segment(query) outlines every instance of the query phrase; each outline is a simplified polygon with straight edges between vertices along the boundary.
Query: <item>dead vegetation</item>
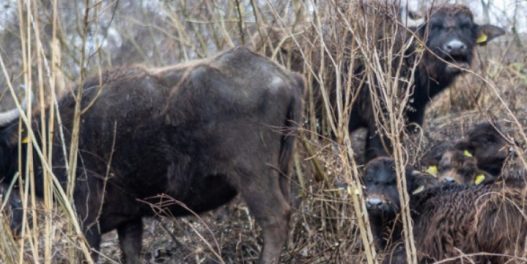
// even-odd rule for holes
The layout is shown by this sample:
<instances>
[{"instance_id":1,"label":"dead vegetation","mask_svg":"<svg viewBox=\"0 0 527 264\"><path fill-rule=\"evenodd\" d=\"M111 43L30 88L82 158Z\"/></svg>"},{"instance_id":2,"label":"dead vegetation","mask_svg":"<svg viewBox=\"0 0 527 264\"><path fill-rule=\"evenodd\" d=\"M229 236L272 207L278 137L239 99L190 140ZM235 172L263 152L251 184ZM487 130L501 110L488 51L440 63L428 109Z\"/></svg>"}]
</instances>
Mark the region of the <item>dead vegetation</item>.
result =
<instances>
[{"instance_id":1,"label":"dead vegetation","mask_svg":"<svg viewBox=\"0 0 527 264\"><path fill-rule=\"evenodd\" d=\"M372 15L372 10L365 9L363 1L254 1L221 0L213 1L60 1L56 0L22 1L5 4L5 26L0 26L1 83L3 95L0 108L7 109L14 105L12 96L20 85L32 88L38 101L28 113L56 103L56 98L84 80L89 75L98 75L101 70L112 66L138 63L155 66L163 66L211 55L234 45L247 45L304 74L308 84L304 127L298 140L294 163L293 186L295 211L291 221L289 238L281 258L282 263L373 263L382 259L383 252L375 252L362 198L359 178L362 168L360 158L364 148L364 131L357 131L351 135L347 132L350 107L357 95L356 82L374 82L384 87L384 93L374 93L378 101L385 102L378 121L392 140L398 175L402 175L405 164L416 164L426 149L440 141L459 139L474 124L483 121L499 122L505 134L515 139L516 158L505 168L512 174L527 168L525 160L527 116L524 109L527 98L527 51L515 35L508 35L499 41L477 50L476 59L468 73L459 78L452 87L434 99L428 107L423 128L419 134L400 136L405 127L400 113L408 98L410 89L402 89L391 77L402 65L391 60L402 48L392 34L378 35L372 32L391 32L402 25L395 23L380 23L387 20ZM239 198L229 205L199 217L155 219L146 223L144 242L144 263L251 263L257 260L262 240L257 226ZM21 182L26 216L21 237L13 237L3 216L0 227L0 263L75 263L84 244L76 226L67 190L60 192L51 186L51 172L44 199L39 201L32 190L32 182ZM116 263L119 255L117 236L111 232L103 238L101 263ZM414 261L416 256L408 211L406 212L405 247ZM365 64L365 80L354 80L353 69L359 62ZM47 160L45 147L42 153L31 153ZM75 154L75 143L67 146ZM374 39L384 43L380 49ZM402 193L406 193L402 183L399 187ZM350 60L352 66L344 67ZM381 5L387 1L375 1Z\"/></svg>"}]
</instances>

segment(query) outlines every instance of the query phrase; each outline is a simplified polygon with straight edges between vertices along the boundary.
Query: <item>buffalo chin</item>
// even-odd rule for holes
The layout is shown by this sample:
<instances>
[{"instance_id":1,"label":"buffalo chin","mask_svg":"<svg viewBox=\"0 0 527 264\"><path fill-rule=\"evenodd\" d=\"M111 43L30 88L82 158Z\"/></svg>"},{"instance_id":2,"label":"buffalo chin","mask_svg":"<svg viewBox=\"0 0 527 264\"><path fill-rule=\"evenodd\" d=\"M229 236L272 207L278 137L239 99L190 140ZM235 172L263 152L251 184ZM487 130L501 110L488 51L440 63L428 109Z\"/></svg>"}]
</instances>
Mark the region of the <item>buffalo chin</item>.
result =
<instances>
[{"instance_id":1,"label":"buffalo chin","mask_svg":"<svg viewBox=\"0 0 527 264\"><path fill-rule=\"evenodd\" d=\"M469 69L470 65L468 62L461 62L455 61L453 62L448 62L445 68L448 74L449 73L460 73L461 71Z\"/></svg>"},{"instance_id":2,"label":"buffalo chin","mask_svg":"<svg viewBox=\"0 0 527 264\"><path fill-rule=\"evenodd\" d=\"M367 210L369 215L371 216L380 217L390 218L395 217L395 216L398 212L398 208L395 208L391 206L386 206L388 205L385 206L372 208L368 208Z\"/></svg>"}]
</instances>

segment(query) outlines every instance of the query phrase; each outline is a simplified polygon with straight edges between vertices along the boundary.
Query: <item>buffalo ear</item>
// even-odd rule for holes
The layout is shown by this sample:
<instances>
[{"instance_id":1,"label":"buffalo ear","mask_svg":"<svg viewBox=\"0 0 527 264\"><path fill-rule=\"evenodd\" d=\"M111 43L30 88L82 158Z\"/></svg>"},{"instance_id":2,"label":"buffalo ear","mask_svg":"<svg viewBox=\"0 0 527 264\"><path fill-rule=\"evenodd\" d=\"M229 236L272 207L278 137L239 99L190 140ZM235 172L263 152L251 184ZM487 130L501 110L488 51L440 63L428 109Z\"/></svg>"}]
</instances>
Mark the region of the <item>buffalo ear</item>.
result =
<instances>
[{"instance_id":1,"label":"buffalo ear","mask_svg":"<svg viewBox=\"0 0 527 264\"><path fill-rule=\"evenodd\" d=\"M486 179L486 178L485 174L481 173L480 173L476 175L474 179L474 183L475 185L479 185L485 181Z\"/></svg>"},{"instance_id":2,"label":"buffalo ear","mask_svg":"<svg viewBox=\"0 0 527 264\"><path fill-rule=\"evenodd\" d=\"M486 25L482 25L478 26L478 35L476 41L477 45L485 45L490 41L495 38L505 34L506 32L503 28L488 24L484 24Z\"/></svg>"},{"instance_id":3,"label":"buffalo ear","mask_svg":"<svg viewBox=\"0 0 527 264\"><path fill-rule=\"evenodd\" d=\"M412 28L417 29L418 26L423 24L424 22L424 18L419 12L412 10L411 10L406 7L402 7L400 10L400 20L403 24L405 27L410 28L413 32Z\"/></svg>"},{"instance_id":4,"label":"buffalo ear","mask_svg":"<svg viewBox=\"0 0 527 264\"><path fill-rule=\"evenodd\" d=\"M483 171L479 171L476 174L475 178L474 176L474 183L472 184L477 185L484 184L493 182L497 179L492 175Z\"/></svg>"},{"instance_id":5,"label":"buffalo ear","mask_svg":"<svg viewBox=\"0 0 527 264\"><path fill-rule=\"evenodd\" d=\"M431 175L426 174L416 170L414 170L409 174L411 175L407 175L407 182L409 182L408 191L410 193L413 195L417 194L423 191L433 187L439 184L439 180Z\"/></svg>"},{"instance_id":6,"label":"buffalo ear","mask_svg":"<svg viewBox=\"0 0 527 264\"><path fill-rule=\"evenodd\" d=\"M416 11L410 10L408 13L409 17L412 19L417 20L421 20L419 19L423 20L424 18L424 16L420 13Z\"/></svg>"},{"instance_id":7,"label":"buffalo ear","mask_svg":"<svg viewBox=\"0 0 527 264\"><path fill-rule=\"evenodd\" d=\"M465 140L457 142L455 146L456 150L463 151L463 155L466 157L470 157L473 156L474 151L474 147L472 146L471 142L467 141L468 140ZM483 45L485 44L481 44L479 45Z\"/></svg>"},{"instance_id":8,"label":"buffalo ear","mask_svg":"<svg viewBox=\"0 0 527 264\"><path fill-rule=\"evenodd\" d=\"M439 173L439 171L437 165L432 165L428 166L425 172L433 176L437 176Z\"/></svg>"}]
</instances>

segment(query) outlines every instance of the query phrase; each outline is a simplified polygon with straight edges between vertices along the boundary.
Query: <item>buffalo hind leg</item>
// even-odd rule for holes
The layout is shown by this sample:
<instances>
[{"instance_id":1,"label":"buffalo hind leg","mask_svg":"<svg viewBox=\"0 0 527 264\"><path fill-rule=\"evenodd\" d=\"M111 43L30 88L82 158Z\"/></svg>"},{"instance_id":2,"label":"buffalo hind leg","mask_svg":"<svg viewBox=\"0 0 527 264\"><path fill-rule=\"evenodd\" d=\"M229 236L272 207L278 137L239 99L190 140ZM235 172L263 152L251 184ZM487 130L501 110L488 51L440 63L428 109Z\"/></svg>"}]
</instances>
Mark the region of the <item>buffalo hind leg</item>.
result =
<instances>
[{"instance_id":1,"label":"buffalo hind leg","mask_svg":"<svg viewBox=\"0 0 527 264\"><path fill-rule=\"evenodd\" d=\"M97 226L95 225L93 226L92 226L88 229L84 231L86 239L91 251L91 257L94 263L97 263L97 261L99 257L100 250L101 234Z\"/></svg>"},{"instance_id":2,"label":"buffalo hind leg","mask_svg":"<svg viewBox=\"0 0 527 264\"><path fill-rule=\"evenodd\" d=\"M279 175L275 172L267 173L258 176L246 174L250 179L240 191L251 212L262 230L264 242L263 249L260 256L259 263L264 264L278 263L281 250L287 239L288 233L288 228L291 208L288 202L282 193L278 179ZM268 170L260 170L263 172Z\"/></svg>"},{"instance_id":3,"label":"buffalo hind leg","mask_svg":"<svg viewBox=\"0 0 527 264\"><path fill-rule=\"evenodd\" d=\"M122 253L122 263L131 264L141 263L140 258L142 243L142 235L143 227L141 218L137 218L137 219L127 222L119 226L117 230L118 232L119 242Z\"/></svg>"}]
</instances>

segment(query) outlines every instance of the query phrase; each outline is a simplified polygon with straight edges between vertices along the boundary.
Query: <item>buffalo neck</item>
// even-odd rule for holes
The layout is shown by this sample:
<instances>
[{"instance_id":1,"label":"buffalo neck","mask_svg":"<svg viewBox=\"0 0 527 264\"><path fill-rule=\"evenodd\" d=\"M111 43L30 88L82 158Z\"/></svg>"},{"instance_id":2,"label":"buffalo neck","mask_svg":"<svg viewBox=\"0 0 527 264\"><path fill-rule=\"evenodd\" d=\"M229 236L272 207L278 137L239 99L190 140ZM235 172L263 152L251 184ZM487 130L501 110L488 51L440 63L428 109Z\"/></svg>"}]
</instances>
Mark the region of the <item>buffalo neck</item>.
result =
<instances>
[{"instance_id":1,"label":"buffalo neck","mask_svg":"<svg viewBox=\"0 0 527 264\"><path fill-rule=\"evenodd\" d=\"M445 65L440 65L443 63L436 64L434 70L431 70L437 74L430 74L430 68L424 66L422 61L414 73L414 90L409 102L408 107L405 113L407 121L409 124L413 123L418 125L422 125L424 120L424 116L427 104L437 95L447 88L455 79L460 74L454 73L447 74L445 71Z\"/></svg>"},{"instance_id":2,"label":"buffalo neck","mask_svg":"<svg viewBox=\"0 0 527 264\"><path fill-rule=\"evenodd\" d=\"M19 170L19 158L22 158L22 169L24 169L27 155L28 142L21 141L20 143L19 132L20 121L16 119L6 126L0 129L0 171L6 174L0 175L0 182L7 183L5 182L10 182ZM35 169L41 166L40 161L36 153L34 153L32 163ZM37 182L37 186L40 186L39 183L41 179L40 170L34 170L35 174L35 179ZM38 135L36 144L41 144ZM24 170L19 175L25 175ZM23 133L22 137L28 137ZM41 189L37 187L37 192Z\"/></svg>"},{"instance_id":3,"label":"buffalo neck","mask_svg":"<svg viewBox=\"0 0 527 264\"><path fill-rule=\"evenodd\" d=\"M424 67L419 66L416 70L414 78L415 84L414 97L416 97L415 103L421 102L424 106L430 101L437 95L450 86L455 79L459 74L457 73L446 73L445 70L446 65L438 65L435 70L438 74L430 74L428 70ZM445 64L441 62L440 64Z\"/></svg>"}]
</instances>

